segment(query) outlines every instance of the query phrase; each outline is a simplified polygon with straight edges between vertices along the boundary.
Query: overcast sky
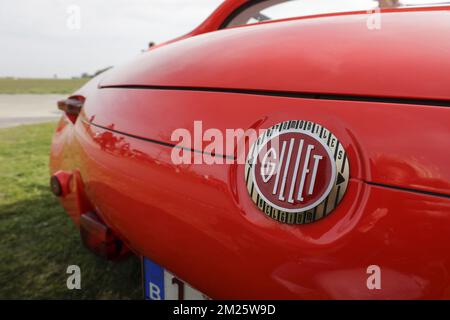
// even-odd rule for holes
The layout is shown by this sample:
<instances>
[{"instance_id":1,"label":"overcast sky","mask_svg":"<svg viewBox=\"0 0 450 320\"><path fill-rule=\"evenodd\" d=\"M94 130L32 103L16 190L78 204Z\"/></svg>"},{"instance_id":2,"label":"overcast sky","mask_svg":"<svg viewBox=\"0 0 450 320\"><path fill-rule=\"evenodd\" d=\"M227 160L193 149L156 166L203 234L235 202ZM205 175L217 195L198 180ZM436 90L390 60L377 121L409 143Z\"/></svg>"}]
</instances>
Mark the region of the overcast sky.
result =
<instances>
[{"instance_id":1,"label":"overcast sky","mask_svg":"<svg viewBox=\"0 0 450 320\"><path fill-rule=\"evenodd\" d=\"M147 45L149 41L161 42L189 32L204 20L223 0L10 0L0 0L0 76L29 77L53 77L54 73L61 77L79 76L83 71L92 73L101 68L125 62L140 53ZM80 7L81 28L77 30L74 24L73 5Z\"/></svg>"},{"instance_id":2,"label":"overcast sky","mask_svg":"<svg viewBox=\"0 0 450 320\"><path fill-rule=\"evenodd\" d=\"M198 25L221 4L223 0L0 0L0 77L8 76L21 77L67 77L78 76L85 72L92 73L102 68L123 63L137 55L146 47L149 41L159 43L187 33ZM352 6L353 3L361 7L361 2L371 3L373 0L303 0L314 5L307 7L312 10L325 8L330 9L335 4ZM78 7L80 11L80 28L77 28L76 11ZM411 2L416 2L421 0L404 0ZM422 0L430 2L434 0Z\"/></svg>"}]
</instances>

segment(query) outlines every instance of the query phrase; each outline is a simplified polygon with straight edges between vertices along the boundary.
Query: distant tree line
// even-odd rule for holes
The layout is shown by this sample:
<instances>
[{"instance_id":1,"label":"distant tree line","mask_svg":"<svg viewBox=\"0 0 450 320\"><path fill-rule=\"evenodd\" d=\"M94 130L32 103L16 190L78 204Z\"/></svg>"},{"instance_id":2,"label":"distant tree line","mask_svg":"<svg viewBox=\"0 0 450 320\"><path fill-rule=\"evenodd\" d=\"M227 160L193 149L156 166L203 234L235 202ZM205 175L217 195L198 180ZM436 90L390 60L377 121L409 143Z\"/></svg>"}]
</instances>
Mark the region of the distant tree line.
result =
<instances>
[{"instance_id":1,"label":"distant tree line","mask_svg":"<svg viewBox=\"0 0 450 320\"><path fill-rule=\"evenodd\" d=\"M378 0L379 6L381 8L383 8L396 7L400 5L400 1L398 0Z\"/></svg>"}]
</instances>

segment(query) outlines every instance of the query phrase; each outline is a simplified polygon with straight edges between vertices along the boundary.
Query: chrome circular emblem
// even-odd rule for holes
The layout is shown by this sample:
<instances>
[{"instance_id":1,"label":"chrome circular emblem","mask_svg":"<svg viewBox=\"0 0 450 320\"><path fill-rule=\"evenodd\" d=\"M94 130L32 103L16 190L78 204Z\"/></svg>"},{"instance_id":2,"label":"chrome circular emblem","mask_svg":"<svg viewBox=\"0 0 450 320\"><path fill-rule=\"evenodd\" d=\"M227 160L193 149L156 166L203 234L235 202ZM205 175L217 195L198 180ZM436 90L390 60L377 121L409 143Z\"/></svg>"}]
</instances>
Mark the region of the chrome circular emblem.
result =
<instances>
[{"instance_id":1,"label":"chrome circular emblem","mask_svg":"<svg viewBox=\"0 0 450 320\"><path fill-rule=\"evenodd\" d=\"M304 224L314 222L328 215L341 201L346 191L349 177L349 165L346 152L337 138L328 130L320 125L313 122L301 120L295 120L280 123L266 130L252 145L246 160L245 177L249 194L255 204L268 216L280 222L290 224Z\"/></svg>"}]
</instances>

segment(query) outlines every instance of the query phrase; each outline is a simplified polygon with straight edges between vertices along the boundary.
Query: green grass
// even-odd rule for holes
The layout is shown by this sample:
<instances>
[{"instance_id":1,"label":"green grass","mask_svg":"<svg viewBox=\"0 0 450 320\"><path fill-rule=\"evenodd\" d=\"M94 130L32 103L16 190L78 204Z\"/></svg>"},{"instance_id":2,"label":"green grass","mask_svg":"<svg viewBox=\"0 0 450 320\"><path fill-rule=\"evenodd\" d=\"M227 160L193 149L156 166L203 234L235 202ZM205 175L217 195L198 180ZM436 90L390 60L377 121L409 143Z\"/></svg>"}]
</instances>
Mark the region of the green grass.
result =
<instances>
[{"instance_id":1,"label":"green grass","mask_svg":"<svg viewBox=\"0 0 450 320\"><path fill-rule=\"evenodd\" d=\"M106 262L92 254L83 247L79 238L79 233L48 188L48 160L50 143L55 124L42 124L0 130L0 299L141 299L141 293L139 260L134 257L119 263ZM67 275L66 270L69 265L78 265L81 269L81 290L68 290L66 286Z\"/></svg>"},{"instance_id":2,"label":"green grass","mask_svg":"<svg viewBox=\"0 0 450 320\"><path fill-rule=\"evenodd\" d=\"M0 94L69 94L73 92L78 89L86 83L90 79L24 79L4 78L0 78Z\"/></svg>"}]
</instances>

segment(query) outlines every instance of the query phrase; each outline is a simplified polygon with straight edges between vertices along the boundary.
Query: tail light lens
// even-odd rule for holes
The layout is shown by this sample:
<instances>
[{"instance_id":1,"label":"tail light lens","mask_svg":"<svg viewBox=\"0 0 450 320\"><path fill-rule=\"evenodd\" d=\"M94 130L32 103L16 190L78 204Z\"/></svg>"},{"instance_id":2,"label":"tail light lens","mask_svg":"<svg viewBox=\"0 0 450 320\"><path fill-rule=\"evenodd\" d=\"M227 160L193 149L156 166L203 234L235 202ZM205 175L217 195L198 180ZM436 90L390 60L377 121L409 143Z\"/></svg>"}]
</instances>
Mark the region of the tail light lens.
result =
<instances>
[{"instance_id":1,"label":"tail light lens","mask_svg":"<svg viewBox=\"0 0 450 320\"><path fill-rule=\"evenodd\" d=\"M95 214L90 212L80 216L80 234L84 245L94 253L108 260L117 260L128 255L129 254L129 250L125 244L121 240L117 238L109 227Z\"/></svg>"},{"instance_id":2,"label":"tail light lens","mask_svg":"<svg viewBox=\"0 0 450 320\"><path fill-rule=\"evenodd\" d=\"M50 184L51 190L54 195L58 197L64 197L70 193L70 183L72 178L72 174L69 172L62 171L58 171L53 175L52 176L50 180Z\"/></svg>"},{"instance_id":3,"label":"tail light lens","mask_svg":"<svg viewBox=\"0 0 450 320\"><path fill-rule=\"evenodd\" d=\"M85 98L83 96L75 95L77 96L72 96L67 99L58 101L58 109L62 110L71 121L74 124L76 120L81 111L83 106L85 102Z\"/></svg>"}]
</instances>

